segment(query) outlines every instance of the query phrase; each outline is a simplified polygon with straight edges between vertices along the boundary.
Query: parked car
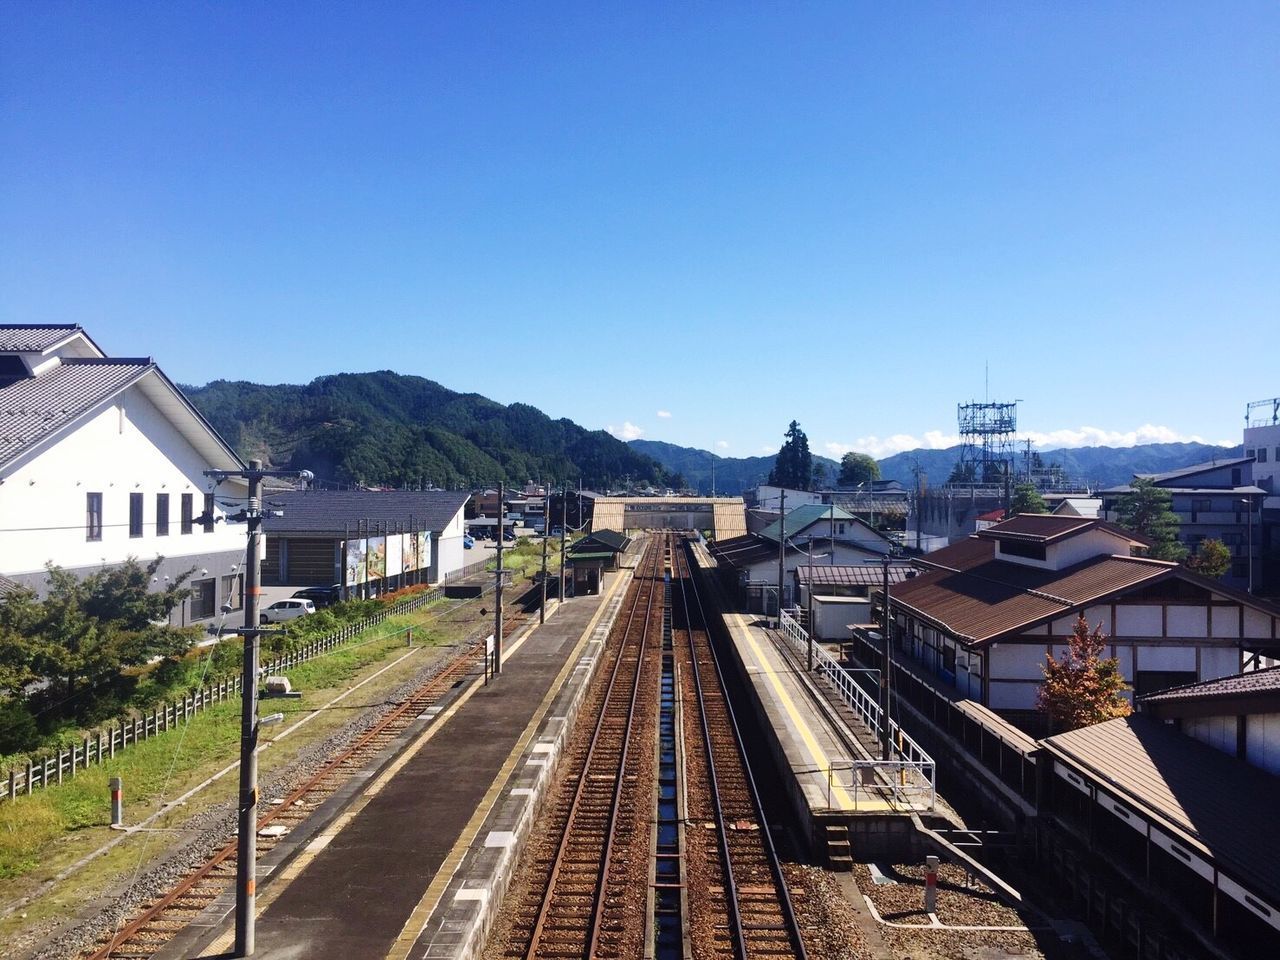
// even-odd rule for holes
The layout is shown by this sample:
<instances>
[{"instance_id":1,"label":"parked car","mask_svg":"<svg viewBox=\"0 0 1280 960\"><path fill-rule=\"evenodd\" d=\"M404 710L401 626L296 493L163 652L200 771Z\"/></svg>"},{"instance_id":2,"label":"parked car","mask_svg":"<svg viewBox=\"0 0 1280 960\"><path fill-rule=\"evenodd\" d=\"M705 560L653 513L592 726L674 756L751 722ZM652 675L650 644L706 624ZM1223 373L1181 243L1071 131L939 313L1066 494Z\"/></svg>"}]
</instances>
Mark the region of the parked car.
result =
<instances>
[{"instance_id":1,"label":"parked car","mask_svg":"<svg viewBox=\"0 0 1280 960\"><path fill-rule=\"evenodd\" d=\"M331 586L318 586L308 587L295 591L291 596L296 599L304 599L312 601L317 609L322 609L340 601L342 597L342 590L341 585L335 584Z\"/></svg>"},{"instance_id":2,"label":"parked car","mask_svg":"<svg viewBox=\"0 0 1280 960\"><path fill-rule=\"evenodd\" d=\"M472 549L475 545L475 539L469 535L464 535L463 540L463 545L465 549Z\"/></svg>"},{"instance_id":3,"label":"parked car","mask_svg":"<svg viewBox=\"0 0 1280 960\"><path fill-rule=\"evenodd\" d=\"M512 542L516 540L517 538L515 534L512 530L504 530L503 535L504 541Z\"/></svg>"},{"instance_id":4,"label":"parked car","mask_svg":"<svg viewBox=\"0 0 1280 960\"><path fill-rule=\"evenodd\" d=\"M309 614L314 613L316 608L313 602L308 599L291 599L276 601L260 612L260 624L283 622Z\"/></svg>"}]
</instances>

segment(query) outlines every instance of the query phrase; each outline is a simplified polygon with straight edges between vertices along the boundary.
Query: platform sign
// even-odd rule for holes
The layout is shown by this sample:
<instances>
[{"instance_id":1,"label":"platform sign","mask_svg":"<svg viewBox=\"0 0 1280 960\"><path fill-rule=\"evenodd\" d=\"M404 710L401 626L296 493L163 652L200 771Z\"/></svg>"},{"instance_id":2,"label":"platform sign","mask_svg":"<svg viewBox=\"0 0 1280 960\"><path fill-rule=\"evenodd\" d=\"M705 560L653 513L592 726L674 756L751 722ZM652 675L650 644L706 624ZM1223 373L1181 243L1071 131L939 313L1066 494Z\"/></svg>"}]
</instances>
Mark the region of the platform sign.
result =
<instances>
[{"instance_id":1,"label":"platform sign","mask_svg":"<svg viewBox=\"0 0 1280 960\"><path fill-rule=\"evenodd\" d=\"M403 540L401 534L392 534L385 537L385 551L384 576L389 578L398 576L403 571Z\"/></svg>"},{"instance_id":2,"label":"platform sign","mask_svg":"<svg viewBox=\"0 0 1280 960\"><path fill-rule=\"evenodd\" d=\"M367 543L366 557L367 579L371 582L383 579L386 574L386 544L387 538L383 536L368 538Z\"/></svg>"},{"instance_id":3,"label":"platform sign","mask_svg":"<svg viewBox=\"0 0 1280 960\"><path fill-rule=\"evenodd\" d=\"M347 540L345 544L344 583L348 587L357 586L366 582L366 553L367 545L364 539L357 540Z\"/></svg>"}]
</instances>

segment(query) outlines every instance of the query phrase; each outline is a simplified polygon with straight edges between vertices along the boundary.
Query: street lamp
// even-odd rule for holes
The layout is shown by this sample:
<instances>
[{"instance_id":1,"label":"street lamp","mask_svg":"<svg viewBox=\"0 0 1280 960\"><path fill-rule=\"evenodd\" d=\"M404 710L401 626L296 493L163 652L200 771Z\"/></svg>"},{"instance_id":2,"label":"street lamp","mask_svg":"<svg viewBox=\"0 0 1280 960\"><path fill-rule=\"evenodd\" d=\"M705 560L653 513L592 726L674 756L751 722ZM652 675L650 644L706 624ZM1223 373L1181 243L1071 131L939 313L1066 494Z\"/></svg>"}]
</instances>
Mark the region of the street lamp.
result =
<instances>
[{"instance_id":1,"label":"street lamp","mask_svg":"<svg viewBox=\"0 0 1280 960\"><path fill-rule=\"evenodd\" d=\"M1245 506L1247 511L1247 526L1248 530L1247 549L1248 581L1248 592L1252 595L1254 586L1253 573L1253 539L1252 532L1253 524L1252 517L1253 513L1252 504L1252 497L1239 500L1237 503Z\"/></svg>"}]
</instances>

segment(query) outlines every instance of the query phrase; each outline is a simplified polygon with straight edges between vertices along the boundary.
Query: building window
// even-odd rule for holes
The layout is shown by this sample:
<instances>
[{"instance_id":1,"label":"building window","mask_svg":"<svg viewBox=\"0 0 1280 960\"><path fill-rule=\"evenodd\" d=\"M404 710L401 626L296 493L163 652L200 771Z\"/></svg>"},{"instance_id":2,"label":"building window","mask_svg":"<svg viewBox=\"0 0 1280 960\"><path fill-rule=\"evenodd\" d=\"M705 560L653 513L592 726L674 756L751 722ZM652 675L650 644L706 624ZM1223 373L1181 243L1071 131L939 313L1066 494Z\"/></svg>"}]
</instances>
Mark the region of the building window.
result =
<instances>
[{"instance_id":1,"label":"building window","mask_svg":"<svg viewBox=\"0 0 1280 960\"><path fill-rule=\"evenodd\" d=\"M222 578L222 588L224 603L229 605L231 610L239 610L243 608L243 575L230 575Z\"/></svg>"},{"instance_id":2,"label":"building window","mask_svg":"<svg viewBox=\"0 0 1280 960\"><path fill-rule=\"evenodd\" d=\"M215 608L215 582L213 578L193 581L191 585L191 619L205 619L213 616Z\"/></svg>"},{"instance_id":3,"label":"building window","mask_svg":"<svg viewBox=\"0 0 1280 960\"><path fill-rule=\"evenodd\" d=\"M1136 673L1133 685L1135 697L1140 697L1173 687L1193 683L1198 679L1195 671L1140 671Z\"/></svg>"},{"instance_id":4,"label":"building window","mask_svg":"<svg viewBox=\"0 0 1280 960\"><path fill-rule=\"evenodd\" d=\"M193 495L188 493L181 494L180 519L180 530L181 534L190 534L193 530Z\"/></svg>"},{"instance_id":5,"label":"building window","mask_svg":"<svg viewBox=\"0 0 1280 960\"><path fill-rule=\"evenodd\" d=\"M102 493L86 493L86 541L100 541L102 537Z\"/></svg>"},{"instance_id":6,"label":"building window","mask_svg":"<svg viewBox=\"0 0 1280 960\"><path fill-rule=\"evenodd\" d=\"M1209 512L1212 508L1212 500L1205 498L1203 499L1192 499L1191 508L1193 512Z\"/></svg>"},{"instance_id":7,"label":"building window","mask_svg":"<svg viewBox=\"0 0 1280 960\"><path fill-rule=\"evenodd\" d=\"M1249 577L1249 562L1247 558L1245 559L1238 559L1233 561L1231 574L1233 578L1244 580Z\"/></svg>"},{"instance_id":8,"label":"building window","mask_svg":"<svg viewBox=\"0 0 1280 960\"><path fill-rule=\"evenodd\" d=\"M1232 471L1232 481L1231 479L1232 486L1237 486L1241 485L1241 481L1242 473L1240 468L1233 468Z\"/></svg>"},{"instance_id":9,"label":"building window","mask_svg":"<svg viewBox=\"0 0 1280 960\"><path fill-rule=\"evenodd\" d=\"M1001 540L999 544L1001 553L1006 555L1029 558L1042 561L1046 559L1046 548L1044 544L1021 541Z\"/></svg>"},{"instance_id":10,"label":"building window","mask_svg":"<svg viewBox=\"0 0 1280 960\"><path fill-rule=\"evenodd\" d=\"M203 525L203 533L211 533L214 531L214 495L207 492L204 496Z\"/></svg>"},{"instance_id":11,"label":"building window","mask_svg":"<svg viewBox=\"0 0 1280 960\"><path fill-rule=\"evenodd\" d=\"M1266 463L1268 460L1268 450L1264 446L1257 449L1257 463Z\"/></svg>"},{"instance_id":12,"label":"building window","mask_svg":"<svg viewBox=\"0 0 1280 960\"><path fill-rule=\"evenodd\" d=\"M129 493L129 537L136 538L143 536L143 493Z\"/></svg>"},{"instance_id":13,"label":"building window","mask_svg":"<svg viewBox=\"0 0 1280 960\"><path fill-rule=\"evenodd\" d=\"M169 536L169 494L165 493L156 494L156 518L155 522L156 530L156 536Z\"/></svg>"}]
</instances>

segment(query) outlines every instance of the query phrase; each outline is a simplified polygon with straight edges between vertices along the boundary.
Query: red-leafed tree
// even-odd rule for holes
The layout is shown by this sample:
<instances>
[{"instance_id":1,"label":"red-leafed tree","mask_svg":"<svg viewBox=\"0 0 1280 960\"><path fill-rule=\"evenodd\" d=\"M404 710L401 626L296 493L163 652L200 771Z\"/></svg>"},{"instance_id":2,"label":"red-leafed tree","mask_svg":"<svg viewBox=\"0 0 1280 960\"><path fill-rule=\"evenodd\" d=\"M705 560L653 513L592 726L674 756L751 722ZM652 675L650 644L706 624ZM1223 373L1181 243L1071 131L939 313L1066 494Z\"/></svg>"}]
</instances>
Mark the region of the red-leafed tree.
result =
<instances>
[{"instance_id":1,"label":"red-leafed tree","mask_svg":"<svg viewBox=\"0 0 1280 960\"><path fill-rule=\"evenodd\" d=\"M1116 658L1102 658L1106 639L1100 623L1092 632L1082 613L1075 624L1065 657L1058 659L1050 652L1043 667L1044 681L1037 696L1037 709L1046 714L1053 732L1064 732L1130 714L1132 709L1122 694L1128 689Z\"/></svg>"}]
</instances>

